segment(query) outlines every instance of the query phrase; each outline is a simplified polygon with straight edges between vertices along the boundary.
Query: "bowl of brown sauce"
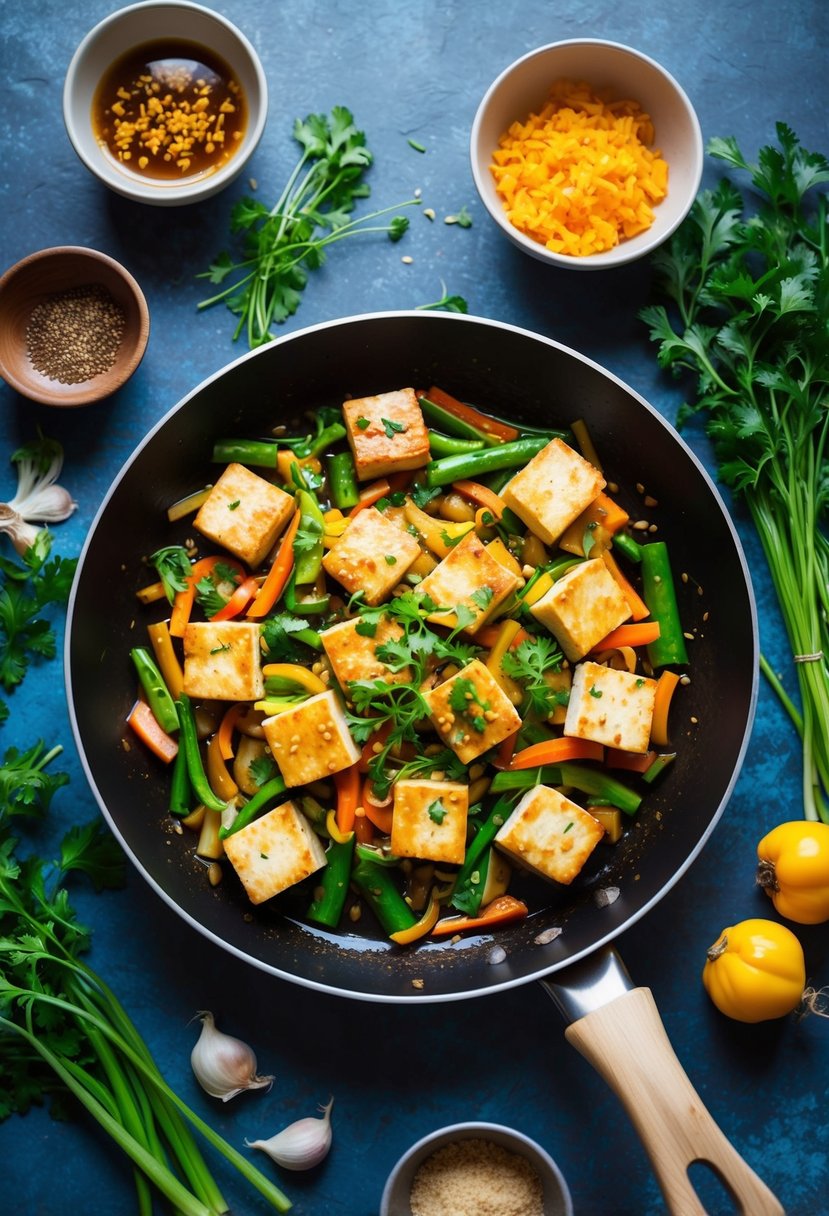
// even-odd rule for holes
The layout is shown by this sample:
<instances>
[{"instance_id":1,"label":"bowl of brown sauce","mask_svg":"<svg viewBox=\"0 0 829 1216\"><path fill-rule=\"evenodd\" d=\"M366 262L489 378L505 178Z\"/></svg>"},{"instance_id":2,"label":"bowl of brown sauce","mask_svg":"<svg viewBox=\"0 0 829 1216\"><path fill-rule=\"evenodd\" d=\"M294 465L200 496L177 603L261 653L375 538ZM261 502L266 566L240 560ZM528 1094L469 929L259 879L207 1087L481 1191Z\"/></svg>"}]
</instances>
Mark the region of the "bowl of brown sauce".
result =
<instances>
[{"instance_id":1,"label":"bowl of brown sauce","mask_svg":"<svg viewBox=\"0 0 829 1216\"><path fill-rule=\"evenodd\" d=\"M82 162L109 188L136 201L165 206L191 204L216 194L238 176L253 153L262 135L267 115L267 85L262 65L252 44L240 30L220 14L186 0L146 0L113 13L88 32L71 59L63 90L63 113L68 136Z\"/></svg>"}]
</instances>

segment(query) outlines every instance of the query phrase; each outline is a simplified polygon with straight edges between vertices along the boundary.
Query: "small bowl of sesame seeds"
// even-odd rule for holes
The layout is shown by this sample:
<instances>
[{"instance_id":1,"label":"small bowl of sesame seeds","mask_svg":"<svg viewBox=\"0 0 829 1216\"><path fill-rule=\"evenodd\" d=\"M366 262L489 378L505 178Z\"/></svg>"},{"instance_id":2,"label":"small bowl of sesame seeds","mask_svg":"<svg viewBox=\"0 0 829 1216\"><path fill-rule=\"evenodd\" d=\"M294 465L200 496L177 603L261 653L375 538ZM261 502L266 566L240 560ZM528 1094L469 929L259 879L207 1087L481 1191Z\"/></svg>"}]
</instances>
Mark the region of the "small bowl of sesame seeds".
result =
<instances>
[{"instance_id":1,"label":"small bowl of sesame seeds","mask_svg":"<svg viewBox=\"0 0 829 1216\"><path fill-rule=\"evenodd\" d=\"M188 0L143 0L112 13L89 32L77 49L68 68L63 90L63 112L67 135L81 160L108 188L135 201L165 206L195 203L216 194L238 176L258 145L265 125L267 110L267 82L259 57L247 37L222 15Z\"/></svg>"},{"instance_id":2,"label":"small bowl of sesame seeds","mask_svg":"<svg viewBox=\"0 0 829 1216\"><path fill-rule=\"evenodd\" d=\"M0 278L0 376L13 388L31 400L57 407L80 407L110 396L128 380L142 360L149 333L149 311L139 284L123 266L104 253L83 247L61 246L32 253L7 270Z\"/></svg>"}]
</instances>

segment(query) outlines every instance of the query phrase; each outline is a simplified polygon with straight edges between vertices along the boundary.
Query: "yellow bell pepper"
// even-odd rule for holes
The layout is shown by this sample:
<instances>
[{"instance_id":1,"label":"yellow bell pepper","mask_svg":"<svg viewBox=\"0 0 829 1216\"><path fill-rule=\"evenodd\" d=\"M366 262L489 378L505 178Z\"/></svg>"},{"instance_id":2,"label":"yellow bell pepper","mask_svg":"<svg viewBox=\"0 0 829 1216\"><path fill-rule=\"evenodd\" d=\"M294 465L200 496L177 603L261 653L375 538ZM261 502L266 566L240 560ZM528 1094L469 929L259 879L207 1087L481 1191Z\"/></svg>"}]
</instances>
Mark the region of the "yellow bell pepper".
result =
<instances>
[{"instance_id":1,"label":"yellow bell pepper","mask_svg":"<svg viewBox=\"0 0 829 1216\"><path fill-rule=\"evenodd\" d=\"M298 664L288 663L274 663L264 665L261 670L264 677L275 677L292 682L313 695L327 691L327 685L314 673L305 667Z\"/></svg>"},{"instance_id":2,"label":"yellow bell pepper","mask_svg":"<svg viewBox=\"0 0 829 1216\"><path fill-rule=\"evenodd\" d=\"M432 517L418 507L411 499L407 499L404 509L406 521L416 528L425 545L439 558L445 558L459 540L474 528L474 520L463 522L454 522L438 517Z\"/></svg>"},{"instance_id":3,"label":"yellow bell pepper","mask_svg":"<svg viewBox=\"0 0 829 1216\"><path fill-rule=\"evenodd\" d=\"M771 898L777 912L783 917L801 924L817 924L829 921L829 824L804 820L779 824L758 843L758 858L757 881Z\"/></svg>"},{"instance_id":4,"label":"yellow bell pepper","mask_svg":"<svg viewBox=\"0 0 829 1216\"><path fill-rule=\"evenodd\" d=\"M723 1014L737 1021L752 1023L786 1016L800 1004L806 983L805 962L802 948L797 938L788 928L776 922L754 917L724 929L716 943L709 948L702 976L704 986L714 1004Z\"/></svg>"}]
</instances>

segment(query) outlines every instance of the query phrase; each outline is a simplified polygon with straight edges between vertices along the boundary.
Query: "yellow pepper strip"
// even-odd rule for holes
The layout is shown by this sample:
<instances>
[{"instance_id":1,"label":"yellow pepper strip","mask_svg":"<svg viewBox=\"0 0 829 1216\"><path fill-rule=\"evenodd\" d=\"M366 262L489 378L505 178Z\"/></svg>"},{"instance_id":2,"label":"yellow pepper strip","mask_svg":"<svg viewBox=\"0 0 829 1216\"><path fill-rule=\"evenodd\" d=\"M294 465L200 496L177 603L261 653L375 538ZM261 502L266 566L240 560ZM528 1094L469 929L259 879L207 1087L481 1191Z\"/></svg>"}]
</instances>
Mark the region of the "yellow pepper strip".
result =
<instances>
[{"instance_id":1,"label":"yellow pepper strip","mask_svg":"<svg viewBox=\"0 0 829 1216\"><path fill-rule=\"evenodd\" d=\"M595 662L610 666L617 670L626 670L632 674L636 671L637 663L637 656L633 647L624 645L598 652L593 657Z\"/></svg>"},{"instance_id":2,"label":"yellow pepper strip","mask_svg":"<svg viewBox=\"0 0 829 1216\"><path fill-rule=\"evenodd\" d=\"M337 824L336 810L333 808L327 812L326 819L326 829L331 839L338 843L346 843L351 840L354 835L353 829L342 833Z\"/></svg>"},{"instance_id":3,"label":"yellow pepper strip","mask_svg":"<svg viewBox=\"0 0 829 1216\"><path fill-rule=\"evenodd\" d=\"M413 925L390 935L390 939L399 945L407 945L421 938L431 932L437 922L440 911L440 904L433 887L426 909L420 919Z\"/></svg>"},{"instance_id":4,"label":"yellow pepper strip","mask_svg":"<svg viewBox=\"0 0 829 1216\"><path fill-rule=\"evenodd\" d=\"M475 530L481 539L492 537L495 525L493 520L492 513L487 507L479 507L475 513Z\"/></svg>"},{"instance_id":5,"label":"yellow pepper strip","mask_svg":"<svg viewBox=\"0 0 829 1216\"><path fill-rule=\"evenodd\" d=\"M338 508L331 508L323 512L323 519L325 523L333 522L344 519L345 517L342 511Z\"/></svg>"},{"instance_id":6,"label":"yellow pepper strip","mask_svg":"<svg viewBox=\"0 0 829 1216\"><path fill-rule=\"evenodd\" d=\"M213 487L210 485L189 495L170 506L167 511L167 517L170 522L174 522L198 510L208 498Z\"/></svg>"},{"instance_id":7,"label":"yellow pepper strip","mask_svg":"<svg viewBox=\"0 0 829 1216\"><path fill-rule=\"evenodd\" d=\"M578 419L571 423L570 428L577 443L583 457L601 473L603 470L596 450L584 419Z\"/></svg>"},{"instance_id":8,"label":"yellow pepper strip","mask_svg":"<svg viewBox=\"0 0 829 1216\"><path fill-rule=\"evenodd\" d=\"M283 482L290 487L294 484L291 474L291 469L294 464L299 465L300 469L307 468L317 474L321 472L322 467L318 458L314 457L299 459L292 450L286 449L277 453L277 471Z\"/></svg>"},{"instance_id":9,"label":"yellow pepper strip","mask_svg":"<svg viewBox=\"0 0 829 1216\"><path fill-rule=\"evenodd\" d=\"M202 822L199 839L196 848L196 854L201 857L216 861L224 855L224 844L219 835L219 830L221 826L221 813L205 808L205 814Z\"/></svg>"},{"instance_id":10,"label":"yellow pepper strip","mask_svg":"<svg viewBox=\"0 0 829 1216\"><path fill-rule=\"evenodd\" d=\"M522 567L516 558L512 555L504 544L499 536L486 545L485 548L492 558L498 562L517 577L522 578Z\"/></svg>"},{"instance_id":11,"label":"yellow pepper strip","mask_svg":"<svg viewBox=\"0 0 829 1216\"><path fill-rule=\"evenodd\" d=\"M224 801L228 801L237 795L239 788L228 769L221 753L220 740L218 732L211 737L206 750L206 773L210 786L215 794Z\"/></svg>"},{"instance_id":12,"label":"yellow pepper strip","mask_svg":"<svg viewBox=\"0 0 829 1216\"><path fill-rule=\"evenodd\" d=\"M545 571L522 597L524 603L528 605L534 604L546 594L552 587L554 583L554 579L550 573Z\"/></svg>"},{"instance_id":13,"label":"yellow pepper strip","mask_svg":"<svg viewBox=\"0 0 829 1216\"><path fill-rule=\"evenodd\" d=\"M439 517L432 517L415 505L413 501L407 499L404 510L407 521L415 527L428 549L440 558L445 558L459 540L475 527L474 520L459 522L448 521Z\"/></svg>"},{"instance_id":14,"label":"yellow pepper strip","mask_svg":"<svg viewBox=\"0 0 829 1216\"><path fill-rule=\"evenodd\" d=\"M264 664L262 671L264 677L274 677L291 681L313 694L327 691L327 686L318 676L308 669L298 664L285 663Z\"/></svg>"},{"instance_id":15,"label":"yellow pepper strip","mask_svg":"<svg viewBox=\"0 0 829 1216\"><path fill-rule=\"evenodd\" d=\"M183 690L183 672L174 648L167 621L148 625L147 630L149 639L160 671L170 693L175 701L179 698Z\"/></svg>"},{"instance_id":16,"label":"yellow pepper strip","mask_svg":"<svg viewBox=\"0 0 829 1216\"><path fill-rule=\"evenodd\" d=\"M136 593L136 596L142 604L149 604L164 599L166 594L163 582L159 581L140 588Z\"/></svg>"},{"instance_id":17,"label":"yellow pepper strip","mask_svg":"<svg viewBox=\"0 0 829 1216\"><path fill-rule=\"evenodd\" d=\"M498 637L491 649L485 665L503 691L514 704L520 704L523 698L523 693L521 687L503 671L502 662L504 656L522 627L517 620L507 619L500 624Z\"/></svg>"},{"instance_id":18,"label":"yellow pepper strip","mask_svg":"<svg viewBox=\"0 0 829 1216\"><path fill-rule=\"evenodd\" d=\"M332 548L337 541L345 532L350 522L346 519L326 521L324 527L323 542L326 548Z\"/></svg>"},{"instance_id":19,"label":"yellow pepper strip","mask_svg":"<svg viewBox=\"0 0 829 1216\"><path fill-rule=\"evenodd\" d=\"M434 555L423 551L418 556L408 569L407 574L419 575L422 579L437 567L437 561Z\"/></svg>"}]
</instances>

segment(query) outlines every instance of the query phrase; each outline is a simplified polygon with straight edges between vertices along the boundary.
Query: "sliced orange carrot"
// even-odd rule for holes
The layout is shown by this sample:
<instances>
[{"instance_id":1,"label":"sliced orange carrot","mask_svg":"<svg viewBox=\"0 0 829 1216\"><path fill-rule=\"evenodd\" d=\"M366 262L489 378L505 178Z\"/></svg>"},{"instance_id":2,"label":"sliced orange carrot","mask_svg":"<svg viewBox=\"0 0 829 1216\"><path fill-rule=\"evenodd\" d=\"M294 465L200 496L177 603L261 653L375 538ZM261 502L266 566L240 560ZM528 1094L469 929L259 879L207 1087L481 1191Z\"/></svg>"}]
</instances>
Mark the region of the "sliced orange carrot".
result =
<instances>
[{"instance_id":1,"label":"sliced orange carrot","mask_svg":"<svg viewBox=\"0 0 829 1216\"><path fill-rule=\"evenodd\" d=\"M502 895L493 900L475 917L453 916L440 919L432 930L432 936L444 936L474 929L485 928L489 926L525 918L528 913L528 905L521 900L509 895Z\"/></svg>"},{"instance_id":2,"label":"sliced orange carrot","mask_svg":"<svg viewBox=\"0 0 829 1216\"><path fill-rule=\"evenodd\" d=\"M236 703L229 706L223 716L217 732L218 746L221 757L226 761L232 759L234 755L233 738L233 732L240 715L247 711L249 707L246 703Z\"/></svg>"},{"instance_id":3,"label":"sliced orange carrot","mask_svg":"<svg viewBox=\"0 0 829 1216\"><path fill-rule=\"evenodd\" d=\"M661 631L659 622L649 621L632 624L623 624L612 631L593 648L593 652L619 648L625 646L635 647L649 644L658 639Z\"/></svg>"},{"instance_id":4,"label":"sliced orange carrot","mask_svg":"<svg viewBox=\"0 0 829 1216\"><path fill-rule=\"evenodd\" d=\"M178 742L163 730L146 702L140 699L135 702L127 717L126 721L136 735L159 759L169 764L178 753Z\"/></svg>"},{"instance_id":5,"label":"sliced orange carrot","mask_svg":"<svg viewBox=\"0 0 829 1216\"><path fill-rule=\"evenodd\" d=\"M188 579L188 585L186 590L176 593L170 619L170 634L175 637L183 637L186 626L189 621L195 598L195 588L200 579L211 574L216 565L221 564L229 567L238 573L241 579L245 578L247 573L241 563L227 555L212 555L195 561Z\"/></svg>"},{"instance_id":6,"label":"sliced orange carrot","mask_svg":"<svg viewBox=\"0 0 829 1216\"><path fill-rule=\"evenodd\" d=\"M630 608L632 617L635 622L642 621L650 615L650 611L647 605L629 581L608 549L601 553L602 560L622 592Z\"/></svg>"},{"instance_id":7,"label":"sliced orange carrot","mask_svg":"<svg viewBox=\"0 0 829 1216\"><path fill-rule=\"evenodd\" d=\"M360 497L358 503L347 513L350 520L366 508L373 505L382 498L387 496L392 492L388 478L383 478L371 483L360 491Z\"/></svg>"},{"instance_id":8,"label":"sliced orange carrot","mask_svg":"<svg viewBox=\"0 0 829 1216\"><path fill-rule=\"evenodd\" d=\"M656 752L652 750L642 753L638 753L607 747L604 762L609 767L643 773L650 767L656 757Z\"/></svg>"},{"instance_id":9,"label":"sliced orange carrot","mask_svg":"<svg viewBox=\"0 0 829 1216\"><path fill-rule=\"evenodd\" d=\"M393 810L391 799L386 803L377 803L372 796L372 782L367 778L363 783L362 788L361 802L365 815L378 830L385 835L390 835L392 830Z\"/></svg>"},{"instance_id":10,"label":"sliced orange carrot","mask_svg":"<svg viewBox=\"0 0 829 1216\"><path fill-rule=\"evenodd\" d=\"M495 757L492 763L495 768L501 770L509 769L511 766L519 731L517 730L506 737L499 746Z\"/></svg>"},{"instance_id":11,"label":"sliced orange carrot","mask_svg":"<svg viewBox=\"0 0 829 1216\"><path fill-rule=\"evenodd\" d=\"M382 746L385 742L392 729L392 722L388 721L382 724L368 739L362 748L358 768L361 773L367 773L371 761L377 753L375 749L376 745Z\"/></svg>"},{"instance_id":12,"label":"sliced orange carrot","mask_svg":"<svg viewBox=\"0 0 829 1216\"><path fill-rule=\"evenodd\" d=\"M353 830L361 788L359 765L355 763L348 768L335 774L334 779L337 795L336 820L338 829L343 833Z\"/></svg>"},{"instance_id":13,"label":"sliced orange carrot","mask_svg":"<svg viewBox=\"0 0 829 1216\"><path fill-rule=\"evenodd\" d=\"M505 442L517 439L520 433L515 427L492 418L480 412L476 409L460 401L436 386L432 386L425 395L428 399L448 412L486 433L492 435Z\"/></svg>"},{"instance_id":14,"label":"sliced orange carrot","mask_svg":"<svg viewBox=\"0 0 829 1216\"><path fill-rule=\"evenodd\" d=\"M585 510L566 528L557 541L558 546L566 551L579 556L584 555L584 539L586 531L591 530L597 543L603 538L602 548L606 547L610 537L628 522L630 516L604 492L600 492Z\"/></svg>"},{"instance_id":15,"label":"sliced orange carrot","mask_svg":"<svg viewBox=\"0 0 829 1216\"><path fill-rule=\"evenodd\" d=\"M356 816L354 823L354 835L356 842L364 844L371 843L375 835L375 826L368 816L364 815L360 816Z\"/></svg>"},{"instance_id":16,"label":"sliced orange carrot","mask_svg":"<svg viewBox=\"0 0 829 1216\"><path fill-rule=\"evenodd\" d=\"M259 590L259 581L253 576L249 576L240 582L224 607L211 617L211 621L220 621L233 619L241 614Z\"/></svg>"},{"instance_id":17,"label":"sliced orange carrot","mask_svg":"<svg viewBox=\"0 0 829 1216\"><path fill-rule=\"evenodd\" d=\"M459 480L453 483L453 489L458 493L490 511L495 520L500 520L506 508L506 504L500 496L488 487L471 480Z\"/></svg>"},{"instance_id":18,"label":"sliced orange carrot","mask_svg":"<svg viewBox=\"0 0 829 1216\"><path fill-rule=\"evenodd\" d=\"M563 736L534 744L515 754L510 765L510 770L523 769L549 764L557 764L572 760L602 760L604 755L604 745L593 741L567 736Z\"/></svg>"},{"instance_id":19,"label":"sliced orange carrot","mask_svg":"<svg viewBox=\"0 0 829 1216\"><path fill-rule=\"evenodd\" d=\"M246 614L248 618L258 619L267 615L282 593L287 583L294 565L293 542L299 527L301 512L296 510L286 530L268 573Z\"/></svg>"},{"instance_id":20,"label":"sliced orange carrot","mask_svg":"<svg viewBox=\"0 0 829 1216\"><path fill-rule=\"evenodd\" d=\"M680 679L679 674L665 668L660 675L657 681L651 730L651 742L661 746L666 746L670 743L668 728L669 711L673 695Z\"/></svg>"}]
</instances>

